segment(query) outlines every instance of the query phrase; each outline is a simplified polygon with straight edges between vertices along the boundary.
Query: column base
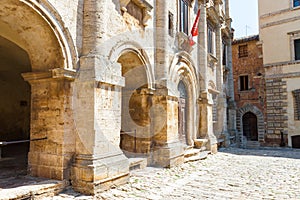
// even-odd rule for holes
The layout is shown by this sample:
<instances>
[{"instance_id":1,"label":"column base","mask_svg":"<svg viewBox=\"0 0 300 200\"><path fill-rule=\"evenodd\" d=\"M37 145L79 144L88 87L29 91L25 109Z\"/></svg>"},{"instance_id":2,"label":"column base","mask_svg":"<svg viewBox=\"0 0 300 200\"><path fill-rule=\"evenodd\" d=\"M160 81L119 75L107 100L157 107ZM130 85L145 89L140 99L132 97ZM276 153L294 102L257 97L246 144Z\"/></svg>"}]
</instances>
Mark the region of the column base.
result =
<instances>
[{"instance_id":1,"label":"column base","mask_svg":"<svg viewBox=\"0 0 300 200\"><path fill-rule=\"evenodd\" d=\"M69 180L70 178L70 171L69 164L72 160L72 155L70 154L61 155L57 155L40 152L29 152L28 155L28 164L29 162L28 168L29 174L32 176L48 178L58 180Z\"/></svg>"},{"instance_id":2,"label":"column base","mask_svg":"<svg viewBox=\"0 0 300 200\"><path fill-rule=\"evenodd\" d=\"M208 142L206 146L206 149L210 151L214 154L218 152L218 148L217 139L215 136L216 135L209 135L208 140Z\"/></svg>"},{"instance_id":3,"label":"column base","mask_svg":"<svg viewBox=\"0 0 300 200\"><path fill-rule=\"evenodd\" d=\"M84 194L90 195L94 195L100 192L108 189L113 186L120 185L127 183L129 179L129 162L123 153L116 152L118 153L107 154L99 156L96 158L91 155L78 155L76 158L75 163L72 170L72 184L74 190Z\"/></svg>"},{"instance_id":4,"label":"column base","mask_svg":"<svg viewBox=\"0 0 300 200\"><path fill-rule=\"evenodd\" d=\"M178 141L179 142L169 143L164 146L158 146L154 147L153 151L152 155L153 153L152 165L154 166L170 168L181 164L184 163L184 145Z\"/></svg>"}]
</instances>

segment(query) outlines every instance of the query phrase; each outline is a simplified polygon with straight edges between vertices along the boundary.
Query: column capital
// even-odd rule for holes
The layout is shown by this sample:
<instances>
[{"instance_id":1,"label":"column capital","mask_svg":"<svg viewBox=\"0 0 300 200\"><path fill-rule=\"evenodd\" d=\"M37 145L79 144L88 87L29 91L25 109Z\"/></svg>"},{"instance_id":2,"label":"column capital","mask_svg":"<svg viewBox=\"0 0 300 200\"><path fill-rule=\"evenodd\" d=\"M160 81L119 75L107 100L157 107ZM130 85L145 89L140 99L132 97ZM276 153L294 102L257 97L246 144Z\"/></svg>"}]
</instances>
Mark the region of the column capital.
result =
<instances>
[{"instance_id":1,"label":"column capital","mask_svg":"<svg viewBox=\"0 0 300 200\"><path fill-rule=\"evenodd\" d=\"M32 72L22 73L22 77L23 77L25 81L27 81L31 83L37 81L55 79L65 79L71 81L75 81L76 71L63 69L61 68L56 68L48 71L40 72Z\"/></svg>"}]
</instances>

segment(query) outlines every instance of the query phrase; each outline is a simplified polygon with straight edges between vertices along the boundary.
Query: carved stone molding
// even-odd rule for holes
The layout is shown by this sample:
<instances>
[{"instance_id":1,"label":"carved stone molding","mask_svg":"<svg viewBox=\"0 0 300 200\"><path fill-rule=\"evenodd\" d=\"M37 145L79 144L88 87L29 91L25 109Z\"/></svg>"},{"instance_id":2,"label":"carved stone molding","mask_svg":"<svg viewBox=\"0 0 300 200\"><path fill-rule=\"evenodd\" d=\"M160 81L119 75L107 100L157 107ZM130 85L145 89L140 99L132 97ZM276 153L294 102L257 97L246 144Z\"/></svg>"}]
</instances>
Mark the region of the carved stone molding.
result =
<instances>
[{"instance_id":1,"label":"carved stone molding","mask_svg":"<svg viewBox=\"0 0 300 200\"><path fill-rule=\"evenodd\" d=\"M29 82L42 80L51 79L66 79L72 81L75 79L76 72L60 68L56 68L45 72L34 72L22 73L22 78L23 76L24 80Z\"/></svg>"},{"instance_id":2,"label":"carved stone molding","mask_svg":"<svg viewBox=\"0 0 300 200\"><path fill-rule=\"evenodd\" d=\"M147 26L148 25L147 23L150 18L151 20L151 15L150 13L153 8L153 6L146 0L120 0L120 3L121 11L126 12L127 12L127 8L126 8L129 3L132 2L135 4L142 10L143 14L142 24L143 26Z\"/></svg>"},{"instance_id":3,"label":"carved stone molding","mask_svg":"<svg viewBox=\"0 0 300 200\"><path fill-rule=\"evenodd\" d=\"M176 45L179 50L188 52L190 53L193 49L191 45L190 46L190 41L188 36L185 33L181 32L177 32L176 37L176 43L177 43Z\"/></svg>"}]
</instances>

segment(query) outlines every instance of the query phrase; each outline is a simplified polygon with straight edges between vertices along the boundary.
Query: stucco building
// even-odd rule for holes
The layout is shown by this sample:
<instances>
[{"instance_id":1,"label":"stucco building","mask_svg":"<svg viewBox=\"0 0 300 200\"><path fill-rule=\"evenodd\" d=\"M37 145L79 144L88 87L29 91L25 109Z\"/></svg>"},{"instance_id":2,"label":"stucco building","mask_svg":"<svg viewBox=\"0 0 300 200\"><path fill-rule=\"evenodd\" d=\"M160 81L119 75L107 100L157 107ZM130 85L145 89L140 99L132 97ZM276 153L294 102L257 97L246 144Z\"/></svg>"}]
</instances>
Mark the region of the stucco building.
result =
<instances>
[{"instance_id":1,"label":"stucco building","mask_svg":"<svg viewBox=\"0 0 300 200\"><path fill-rule=\"evenodd\" d=\"M266 108L267 116L267 125L266 142L272 143L274 145L287 145L290 147L300 147L300 123L299 119L300 113L299 105L300 73L300 4L299 0L291 0L287 1L281 0L276 1L268 0L258 0L259 10L260 39L263 49L263 61L265 69L266 87L266 98L267 104ZM283 140L281 140L281 135L283 136Z\"/></svg>"},{"instance_id":2,"label":"stucco building","mask_svg":"<svg viewBox=\"0 0 300 200\"><path fill-rule=\"evenodd\" d=\"M262 145L266 145L265 140L265 130L266 118L265 107L266 103L265 86L265 80L264 76L265 72L263 64L262 46L258 35L254 35L241 38L233 39L232 54L233 70L235 98L237 110L237 118L238 142L240 147L258 147Z\"/></svg>"},{"instance_id":3,"label":"stucco building","mask_svg":"<svg viewBox=\"0 0 300 200\"><path fill-rule=\"evenodd\" d=\"M231 136L235 136L235 110L231 64L231 21L229 14L229 0L192 0L103 0L99 1L93 0L40 0L3 0L0 5L0 67L1 95L0 106L1 114L0 138L5 141L31 139L28 155L29 175L69 181L74 189L83 193L93 194L100 190L126 182L129 176L129 157L133 155L145 157L148 165L170 167L184 162L185 151L196 146L213 152L217 152L217 145L229 145ZM200 17L196 44L192 47L188 37L198 10L200 8Z\"/></svg>"}]
</instances>

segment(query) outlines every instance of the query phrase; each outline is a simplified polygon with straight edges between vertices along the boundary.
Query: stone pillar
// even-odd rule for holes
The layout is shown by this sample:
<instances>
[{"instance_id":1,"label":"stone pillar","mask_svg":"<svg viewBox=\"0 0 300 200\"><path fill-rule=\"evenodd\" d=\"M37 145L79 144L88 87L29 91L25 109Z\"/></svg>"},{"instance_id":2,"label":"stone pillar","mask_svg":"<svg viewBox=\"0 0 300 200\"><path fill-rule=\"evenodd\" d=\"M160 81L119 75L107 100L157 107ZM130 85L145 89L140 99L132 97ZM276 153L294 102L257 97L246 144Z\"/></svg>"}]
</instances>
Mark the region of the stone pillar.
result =
<instances>
[{"instance_id":1,"label":"stone pillar","mask_svg":"<svg viewBox=\"0 0 300 200\"><path fill-rule=\"evenodd\" d=\"M156 49L155 54L155 78L158 84L165 86L166 86L168 70L169 62L167 58L168 58L168 53L167 49L169 45L168 44L168 8L167 6L169 1L156 1L156 9L155 7L156 13L156 29L155 35L156 33L155 45Z\"/></svg>"},{"instance_id":2,"label":"stone pillar","mask_svg":"<svg viewBox=\"0 0 300 200\"><path fill-rule=\"evenodd\" d=\"M168 74L170 62L168 50L169 46L168 35L168 7L169 1L156 1L156 21L155 28L156 26L155 55L155 82L156 80L155 92L152 99L151 118L152 128L151 132L152 136L152 164L156 166L167 167L171 167L175 165L183 163L183 144L180 143L178 139L178 99L175 97L168 96Z\"/></svg>"},{"instance_id":3,"label":"stone pillar","mask_svg":"<svg viewBox=\"0 0 300 200\"><path fill-rule=\"evenodd\" d=\"M230 142L230 139L229 134L227 128L227 100L225 91L224 78L223 54L223 43L221 29L221 24L217 27L216 32L216 56L218 60L217 66L216 69L216 79L217 77L216 85L218 91L220 91L217 102L218 102L217 109L218 114L217 115L218 118L215 133L220 134L218 137L219 138L225 141L223 141L224 146L228 146Z\"/></svg>"},{"instance_id":4,"label":"stone pillar","mask_svg":"<svg viewBox=\"0 0 300 200\"><path fill-rule=\"evenodd\" d=\"M178 135L178 101L177 97L173 97L165 95L161 95L156 93L153 97L153 101L151 117L153 120L154 127L153 128L153 145L154 143L153 151L153 155L152 164L155 166L167 167L171 167L175 166L184 162L184 153L183 144L179 142Z\"/></svg>"},{"instance_id":5,"label":"stone pillar","mask_svg":"<svg viewBox=\"0 0 300 200\"><path fill-rule=\"evenodd\" d=\"M235 138L237 142L238 135L236 127L236 114L237 116L236 109L236 105L234 97L234 81L233 77L232 58L232 38L228 38L227 45L227 60L228 78L227 82L228 94L229 98L227 102L228 106L228 130L231 137L235 137ZM226 22L230 29L231 31L231 18L229 18L229 14L228 9L229 11L229 5L227 0L226 2L226 13L228 17L226 20Z\"/></svg>"},{"instance_id":6,"label":"stone pillar","mask_svg":"<svg viewBox=\"0 0 300 200\"><path fill-rule=\"evenodd\" d=\"M202 92L201 95L200 102L199 100L200 110L200 138L204 138L209 140L208 141L206 148L214 153L218 152L217 151L217 139L213 131L213 109L212 111L213 101L210 93L208 93Z\"/></svg>"},{"instance_id":7,"label":"stone pillar","mask_svg":"<svg viewBox=\"0 0 300 200\"><path fill-rule=\"evenodd\" d=\"M121 117L121 86L95 81L86 81L84 82L79 80L75 83L76 93L75 92L76 99L74 104L76 128L77 135L76 140L76 154L75 163L73 167L72 180L72 184L75 190L87 194L95 194L99 191L108 189L110 186L122 184L127 182L129 177L129 165L128 160L123 154L119 147L120 139Z\"/></svg>"},{"instance_id":8,"label":"stone pillar","mask_svg":"<svg viewBox=\"0 0 300 200\"><path fill-rule=\"evenodd\" d=\"M199 21L200 26L198 29L198 66L202 79L200 82L201 91L199 104L200 108L200 130L199 137L201 138L208 139L207 148L213 152L216 152L217 141L214 135L213 130L213 124L212 107L213 103L211 94L208 91L208 69L207 46L207 17L206 4L206 0L199 1L200 11L200 23Z\"/></svg>"},{"instance_id":9,"label":"stone pillar","mask_svg":"<svg viewBox=\"0 0 300 200\"><path fill-rule=\"evenodd\" d=\"M207 52L207 17L206 4L206 0L200 0L202 1L197 1L199 2L200 10L200 15L198 33L198 43L199 45L197 46L198 56L197 61L198 59L198 66L202 79L201 81L200 79L200 85L201 91L207 92L208 86L208 82L207 78L208 76L207 69L208 65Z\"/></svg>"},{"instance_id":10,"label":"stone pillar","mask_svg":"<svg viewBox=\"0 0 300 200\"><path fill-rule=\"evenodd\" d=\"M106 39L108 16L107 0L84 0L83 35L83 56L80 57L80 68L79 75L74 84L74 106L76 129L76 154L75 161L72 172L72 184L75 190L87 194L95 194L99 191L107 189L111 186L122 184L128 181L129 175L129 162L119 147L121 126L121 89L124 85L124 79L121 75L121 65L116 63L112 63L103 55L106 53L101 46Z\"/></svg>"},{"instance_id":11,"label":"stone pillar","mask_svg":"<svg viewBox=\"0 0 300 200\"><path fill-rule=\"evenodd\" d=\"M41 139L30 142L30 151L28 155L28 168L29 174L33 176L44 177L59 180L69 180L71 172L70 171L75 151L75 142L73 118L72 107L72 95L71 83L74 79L74 72L69 72L62 69L55 69L49 72L34 72L22 74L23 78L31 84L31 122L30 139Z\"/></svg>"}]
</instances>

